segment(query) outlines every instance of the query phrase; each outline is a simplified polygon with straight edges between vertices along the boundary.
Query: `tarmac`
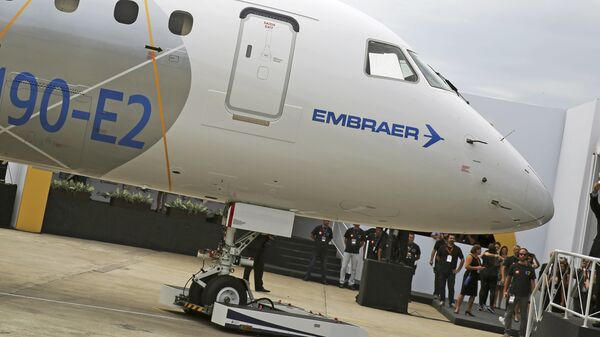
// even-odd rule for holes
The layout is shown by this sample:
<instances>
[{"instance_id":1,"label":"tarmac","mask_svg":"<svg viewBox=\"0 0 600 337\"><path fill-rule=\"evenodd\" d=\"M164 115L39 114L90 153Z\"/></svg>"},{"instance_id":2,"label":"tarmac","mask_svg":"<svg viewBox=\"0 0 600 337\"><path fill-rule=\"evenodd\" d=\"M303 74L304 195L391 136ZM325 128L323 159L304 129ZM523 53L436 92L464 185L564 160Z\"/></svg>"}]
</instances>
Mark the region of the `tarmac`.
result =
<instances>
[{"instance_id":1,"label":"tarmac","mask_svg":"<svg viewBox=\"0 0 600 337\"><path fill-rule=\"evenodd\" d=\"M202 260L194 257L85 240L42 234L33 234L0 228L0 335L21 337L38 336L50 337L83 336L258 336L252 333L232 332L213 325L208 318L163 310L157 301L161 284L182 285L202 266ZM360 306L355 301L356 291L301 280L265 272L264 284L271 292L268 297L286 302L363 327L371 337L397 336L416 337L482 337L499 335L453 325L432 306L413 302L409 306L409 316ZM238 268L235 275L240 276L243 269Z\"/></svg>"}]
</instances>

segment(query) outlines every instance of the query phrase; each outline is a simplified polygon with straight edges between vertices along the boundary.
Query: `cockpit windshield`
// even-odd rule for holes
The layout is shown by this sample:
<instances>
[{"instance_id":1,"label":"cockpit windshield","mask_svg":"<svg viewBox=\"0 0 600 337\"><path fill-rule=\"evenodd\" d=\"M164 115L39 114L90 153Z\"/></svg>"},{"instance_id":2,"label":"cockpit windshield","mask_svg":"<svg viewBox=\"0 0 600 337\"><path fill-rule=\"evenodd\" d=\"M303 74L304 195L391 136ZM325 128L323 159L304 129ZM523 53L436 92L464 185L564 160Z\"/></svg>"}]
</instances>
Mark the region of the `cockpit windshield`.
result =
<instances>
[{"instance_id":1,"label":"cockpit windshield","mask_svg":"<svg viewBox=\"0 0 600 337\"><path fill-rule=\"evenodd\" d=\"M439 76L434 69L420 59L416 53L409 51L409 53L415 63L431 86L434 87L450 91L454 91L447 83L444 79Z\"/></svg>"},{"instance_id":2,"label":"cockpit windshield","mask_svg":"<svg viewBox=\"0 0 600 337\"><path fill-rule=\"evenodd\" d=\"M396 79L411 82L416 82L418 78L401 49L395 46L375 41L369 41L368 46L367 61L365 70L368 75L385 78Z\"/></svg>"}]
</instances>

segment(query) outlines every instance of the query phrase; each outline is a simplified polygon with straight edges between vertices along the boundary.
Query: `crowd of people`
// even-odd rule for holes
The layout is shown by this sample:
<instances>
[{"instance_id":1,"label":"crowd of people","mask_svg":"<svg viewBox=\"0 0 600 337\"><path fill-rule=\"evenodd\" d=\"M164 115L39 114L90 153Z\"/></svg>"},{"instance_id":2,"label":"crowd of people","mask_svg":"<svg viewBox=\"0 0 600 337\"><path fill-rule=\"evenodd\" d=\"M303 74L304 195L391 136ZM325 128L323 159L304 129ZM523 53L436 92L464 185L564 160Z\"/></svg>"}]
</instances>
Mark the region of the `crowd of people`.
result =
<instances>
[{"instance_id":1,"label":"crowd of people","mask_svg":"<svg viewBox=\"0 0 600 337\"><path fill-rule=\"evenodd\" d=\"M508 247L502 246L500 242L490 243L484 253L480 244L474 244L465 258L461 248L455 245L456 239L454 234L439 234L431 254L429 263L433 268L435 275L434 296L442 307L446 302L446 287L448 291L448 306L454 309L455 314L461 314L461 308L466 296L468 300L465 315L474 317L473 308L476 298L479 297L479 311L487 311L496 315L495 309L501 307L504 301L507 309L505 316L498 317L505 326L506 334L510 331L513 321L525 320L527 316L529 297L534 288L536 276L535 270L541 267L534 254L516 244L513 249L513 255L508 256ZM456 303L454 301L455 275L459 273L464 265L465 271L461 286L461 290ZM521 324L522 336L527 324Z\"/></svg>"},{"instance_id":2,"label":"crowd of people","mask_svg":"<svg viewBox=\"0 0 600 337\"><path fill-rule=\"evenodd\" d=\"M467 297L464 315L475 317L474 308L477 297L478 311L496 314L498 308L506 309L505 314L498 317L505 327L505 336L509 335L513 322L520 322L520 336L525 335L529 300L536 283L536 269L541 275L546 265L541 265L535 254L516 244L510 253L508 247L494 240L493 236L458 236L454 234L430 233L435 242L428 262L433 268L434 276L434 298L440 306L448 305L458 315L463 313L462 308ZM338 286L358 290L355 279L358 262L363 258L400 263L411 267L415 271L421 255L420 247L415 243L415 233L408 233L408 239L403 246L388 250L390 245L400 242L396 236L393 241L388 239L390 235L380 227L364 231L356 223L344 233L344 246ZM334 236L330 221L325 220L313 229L310 236L314 243L312 257L303 280L309 281L317 263L320 267L321 282L327 285L326 270L328 255L328 247ZM588 288L592 277L590 263L584 260L572 276L567 259L560 259L560 265L562 282L548 282L563 288L571 278L576 278L583 290L574 292L574 310L582 312L581 297L596 292ZM460 285L460 292L455 303L455 289L456 275L464 268L465 272ZM457 239L473 244L466 256L457 244ZM569 292L559 289L557 298L553 300L564 307L567 301L564 294ZM260 280L255 280L261 291L265 291ZM484 250L477 239L481 239L486 245ZM597 301L598 310L600 310L600 301ZM244 275L248 278L249 268ZM364 256L359 252L364 248ZM262 275L261 267L258 275ZM600 205L597 209L600 215Z\"/></svg>"},{"instance_id":3,"label":"crowd of people","mask_svg":"<svg viewBox=\"0 0 600 337\"><path fill-rule=\"evenodd\" d=\"M354 224L351 228L347 229L344 235L344 248L340 270L339 282L338 286L342 288L346 287L355 290L359 290L355 282L358 263L363 258L382 261L386 259L384 256L384 249L398 241L393 239L391 244L388 239L389 235L380 226L366 231L362 230L359 224ZM311 259L304 280L309 280L317 263L320 262L321 280L323 284L327 284L326 275L326 268L328 247L329 243L333 238L333 232L330 226L330 221L324 219L321 224L313 229L310 236L314 243L314 247ZM416 262L420 259L421 253L419 246L414 241L414 234L409 232L406 246L404 250L393 249L395 256L386 258L389 260L393 259L404 264L416 269ZM363 257L360 252L364 247L365 256ZM348 270L350 276L347 278Z\"/></svg>"},{"instance_id":4,"label":"crowd of people","mask_svg":"<svg viewBox=\"0 0 600 337\"><path fill-rule=\"evenodd\" d=\"M496 314L496 309L504 306L506 313L498 318L505 326L505 336L508 336L514 322L522 321L520 328L520 336L525 335L530 297L535 287L537 269L541 275L546 265L541 265L536 256L525 248L515 245L509 257L507 246L503 246L500 242L490 243L484 253L480 244L474 244L466 258L460 248L455 243L457 238L453 234L433 236L436 241L429 262L435 273L434 296L440 306L446 305L446 288L448 292L447 304L457 315L462 314L461 310L465 297L469 297L464 314L474 318L473 307L478 296L478 310ZM591 271L591 264L589 260L582 260L581 265L572 272L567 259L561 257L556 275L557 280L548 280L548 284L554 285L557 289L554 302L566 308L568 290L564 288L571 284L579 284L578 291L572 291L574 310L582 314L582 303L586 303L587 296L600 291L600 289L590 289ZM464 266L465 271L461 286L461 291L455 304L454 300L455 275L459 273ZM591 300L592 308L597 307L596 311L600 310L600 301L593 296ZM554 275L552 271L553 265L549 265L550 271L544 275ZM568 282L572 278L576 278L578 282ZM553 311L559 311L553 307Z\"/></svg>"}]
</instances>

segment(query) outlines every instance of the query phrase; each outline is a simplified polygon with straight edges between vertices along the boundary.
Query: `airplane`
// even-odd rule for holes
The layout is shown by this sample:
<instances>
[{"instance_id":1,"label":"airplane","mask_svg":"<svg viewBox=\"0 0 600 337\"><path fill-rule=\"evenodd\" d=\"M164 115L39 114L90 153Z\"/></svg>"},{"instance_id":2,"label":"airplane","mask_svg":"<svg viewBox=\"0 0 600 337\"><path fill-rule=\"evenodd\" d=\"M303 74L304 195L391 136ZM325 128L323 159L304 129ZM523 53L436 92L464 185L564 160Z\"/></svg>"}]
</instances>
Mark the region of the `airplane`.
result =
<instances>
[{"instance_id":1,"label":"airplane","mask_svg":"<svg viewBox=\"0 0 600 337\"><path fill-rule=\"evenodd\" d=\"M551 196L532 167L498 131L468 104L453 85L433 69L402 38L369 16L337 0L62 0L48 1L14 0L0 3L0 159L225 203L244 203L303 216L392 228L460 233L494 233L535 228L551 220L554 210Z\"/></svg>"},{"instance_id":2,"label":"airplane","mask_svg":"<svg viewBox=\"0 0 600 337\"><path fill-rule=\"evenodd\" d=\"M0 14L0 96L0 157L11 161L226 203L240 202L287 210L299 215L390 227L432 231L493 233L537 227L550 220L554 212L551 196L527 161L401 38L377 21L339 1L252 0L87 1L69 0L43 1L15 0L2 2Z\"/></svg>"}]
</instances>

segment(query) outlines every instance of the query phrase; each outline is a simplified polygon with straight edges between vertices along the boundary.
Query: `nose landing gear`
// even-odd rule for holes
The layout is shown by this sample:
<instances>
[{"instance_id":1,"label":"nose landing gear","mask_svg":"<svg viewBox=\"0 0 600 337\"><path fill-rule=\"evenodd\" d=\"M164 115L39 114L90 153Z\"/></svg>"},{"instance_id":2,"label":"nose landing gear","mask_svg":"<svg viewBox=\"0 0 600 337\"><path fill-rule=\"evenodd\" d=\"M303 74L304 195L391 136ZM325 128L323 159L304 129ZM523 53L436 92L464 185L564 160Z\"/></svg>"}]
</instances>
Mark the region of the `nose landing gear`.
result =
<instances>
[{"instance_id":1,"label":"nose landing gear","mask_svg":"<svg viewBox=\"0 0 600 337\"><path fill-rule=\"evenodd\" d=\"M307 312L290 304L276 303L267 298L255 299L249 288L248 282L231 275L234 266L253 266L252 260L241 257L241 252L262 232L275 235L290 237L294 218L293 213L244 204L231 205L225 232L224 242L212 257L219 257L207 271L203 269L192 277L190 289L165 285L161 289L160 302L166 306L183 310L188 313L199 313L210 315L213 323L229 328L271 334L291 336L366 337L366 332L359 327L317 314ZM250 232L234 242L235 223L241 223L244 229L257 231Z\"/></svg>"}]
</instances>

